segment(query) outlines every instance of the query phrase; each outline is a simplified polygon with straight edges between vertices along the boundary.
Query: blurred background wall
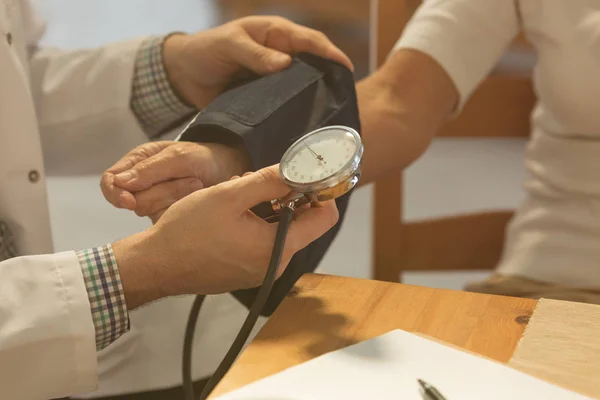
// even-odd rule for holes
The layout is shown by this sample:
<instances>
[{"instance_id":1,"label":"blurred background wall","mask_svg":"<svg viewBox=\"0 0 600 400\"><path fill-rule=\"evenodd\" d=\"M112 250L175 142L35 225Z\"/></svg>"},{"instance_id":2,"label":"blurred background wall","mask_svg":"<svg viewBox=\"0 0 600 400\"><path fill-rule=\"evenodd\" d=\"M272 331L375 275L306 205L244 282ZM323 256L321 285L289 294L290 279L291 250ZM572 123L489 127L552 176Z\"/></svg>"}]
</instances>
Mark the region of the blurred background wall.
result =
<instances>
[{"instance_id":1,"label":"blurred background wall","mask_svg":"<svg viewBox=\"0 0 600 400\"><path fill-rule=\"evenodd\" d=\"M369 72L369 36L371 3L366 0L205 0L38 0L39 9L49 24L43 44L71 48L96 46L134 36L166 33L172 31L195 31L209 28L239 16L255 13L281 15L323 31L351 57L355 63L357 80ZM468 211L516 207L523 198L522 183L525 177L523 162L524 141L520 139L438 139L421 159L409 168L405 176L405 215L407 219L420 219ZM62 176L49 178L49 191L56 250L77 249L109 242L148 227L149 222L130 213L114 209L105 202L100 192L98 176ZM369 277L371 265L372 207L372 187L365 187L355 191L343 229L321 265L322 272L359 277ZM486 276L488 272L409 273L404 278L404 282L430 286L460 289L468 281Z\"/></svg>"}]
</instances>

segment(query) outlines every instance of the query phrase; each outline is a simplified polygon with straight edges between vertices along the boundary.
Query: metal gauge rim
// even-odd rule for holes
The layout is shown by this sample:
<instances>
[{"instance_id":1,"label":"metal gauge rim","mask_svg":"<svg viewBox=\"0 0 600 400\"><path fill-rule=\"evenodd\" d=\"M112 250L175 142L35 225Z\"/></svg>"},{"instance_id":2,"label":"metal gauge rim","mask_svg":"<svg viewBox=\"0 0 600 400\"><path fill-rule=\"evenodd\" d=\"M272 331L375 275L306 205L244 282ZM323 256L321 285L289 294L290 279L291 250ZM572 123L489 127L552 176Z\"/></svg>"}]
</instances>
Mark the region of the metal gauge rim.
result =
<instances>
[{"instance_id":1,"label":"metal gauge rim","mask_svg":"<svg viewBox=\"0 0 600 400\"><path fill-rule=\"evenodd\" d=\"M279 170L279 174L283 181L294 190L301 193L310 193L333 187L353 176L355 172L359 169L364 149L361 138L357 131L349 127L341 125L333 125L314 130L304 135L293 143L284 154L281 159ZM324 131L335 130L336 128L352 135L358 147L349 161L335 173L325 178L311 182L304 183L292 181L291 179L287 178L284 172L284 168L286 161L292 154L300 143L310 137L318 134Z\"/></svg>"}]
</instances>

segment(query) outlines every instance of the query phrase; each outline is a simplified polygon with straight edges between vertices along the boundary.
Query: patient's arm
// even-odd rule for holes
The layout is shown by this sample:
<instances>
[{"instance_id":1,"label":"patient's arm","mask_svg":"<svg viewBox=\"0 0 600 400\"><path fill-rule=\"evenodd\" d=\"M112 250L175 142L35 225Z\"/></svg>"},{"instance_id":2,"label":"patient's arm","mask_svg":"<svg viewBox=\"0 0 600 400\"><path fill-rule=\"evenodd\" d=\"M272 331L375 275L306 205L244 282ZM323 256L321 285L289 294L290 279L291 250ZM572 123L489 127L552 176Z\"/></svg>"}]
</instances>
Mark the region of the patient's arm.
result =
<instances>
[{"instance_id":1,"label":"patient's arm","mask_svg":"<svg viewBox=\"0 0 600 400\"><path fill-rule=\"evenodd\" d=\"M449 76L441 66L429 56L414 50L402 49L393 54L387 62L375 73L357 84L357 90L362 129L362 136L365 147L361 184L372 182L391 170L408 166L425 151L434 135L449 118L458 103L458 92Z\"/></svg>"}]
</instances>

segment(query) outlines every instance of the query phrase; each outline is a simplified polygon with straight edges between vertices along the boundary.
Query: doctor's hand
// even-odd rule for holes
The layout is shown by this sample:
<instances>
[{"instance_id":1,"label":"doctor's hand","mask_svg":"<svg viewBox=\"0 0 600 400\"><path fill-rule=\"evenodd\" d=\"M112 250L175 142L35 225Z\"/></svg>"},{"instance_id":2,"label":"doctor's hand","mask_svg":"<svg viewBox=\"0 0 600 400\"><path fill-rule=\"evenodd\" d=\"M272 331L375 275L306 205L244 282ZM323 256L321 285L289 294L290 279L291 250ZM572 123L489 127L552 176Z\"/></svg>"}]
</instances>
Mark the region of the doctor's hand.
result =
<instances>
[{"instance_id":1,"label":"doctor's hand","mask_svg":"<svg viewBox=\"0 0 600 400\"><path fill-rule=\"evenodd\" d=\"M279 177L276 165L191 194L170 207L156 224L144 232L114 243L113 247L129 309L161 297L188 294L215 294L258 286L264 278L273 246L277 225L267 223L248 210L254 205L287 195L291 189ZM294 254L327 232L338 221L338 213L334 200L305 209L298 209L289 230L278 274L279 277Z\"/></svg>"},{"instance_id":2,"label":"doctor's hand","mask_svg":"<svg viewBox=\"0 0 600 400\"><path fill-rule=\"evenodd\" d=\"M306 52L336 61L352 69L352 64L348 57L322 33L296 24L284 18L273 16L254 16L239 19L209 30L190 35L176 34L169 36L165 41L163 47L163 58L167 75L176 92L189 104L202 109L224 90L230 84L245 75L250 71L260 75L265 75L280 71L290 65L292 54Z\"/></svg>"},{"instance_id":3,"label":"doctor's hand","mask_svg":"<svg viewBox=\"0 0 600 400\"><path fill-rule=\"evenodd\" d=\"M104 173L101 179L101 189L106 199L116 207L132 210L139 216L149 216L154 224L169 206L193 192L226 181L234 175L241 175L250 169L250 162L244 151L218 144L208 143L201 144L189 142L161 141L143 144L132 150Z\"/></svg>"}]
</instances>

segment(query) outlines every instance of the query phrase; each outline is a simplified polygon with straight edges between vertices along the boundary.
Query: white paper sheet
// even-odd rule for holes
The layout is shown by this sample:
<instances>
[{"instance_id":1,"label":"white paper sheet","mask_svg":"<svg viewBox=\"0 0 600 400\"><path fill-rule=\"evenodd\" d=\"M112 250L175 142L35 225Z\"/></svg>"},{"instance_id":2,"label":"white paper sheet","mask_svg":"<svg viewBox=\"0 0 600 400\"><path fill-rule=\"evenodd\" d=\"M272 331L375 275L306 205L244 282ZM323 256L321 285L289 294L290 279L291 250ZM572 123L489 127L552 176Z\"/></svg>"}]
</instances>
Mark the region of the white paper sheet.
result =
<instances>
[{"instance_id":1,"label":"white paper sheet","mask_svg":"<svg viewBox=\"0 0 600 400\"><path fill-rule=\"evenodd\" d=\"M293 367L218 398L222 400L361 400L369 399L384 400L422 400L417 380L422 379L433 385L449 400L475 399L480 400L592 400L587 397L569 391L512 369L502 364L490 361L401 330L395 330L381 336L316 358L303 364Z\"/></svg>"}]
</instances>

